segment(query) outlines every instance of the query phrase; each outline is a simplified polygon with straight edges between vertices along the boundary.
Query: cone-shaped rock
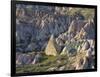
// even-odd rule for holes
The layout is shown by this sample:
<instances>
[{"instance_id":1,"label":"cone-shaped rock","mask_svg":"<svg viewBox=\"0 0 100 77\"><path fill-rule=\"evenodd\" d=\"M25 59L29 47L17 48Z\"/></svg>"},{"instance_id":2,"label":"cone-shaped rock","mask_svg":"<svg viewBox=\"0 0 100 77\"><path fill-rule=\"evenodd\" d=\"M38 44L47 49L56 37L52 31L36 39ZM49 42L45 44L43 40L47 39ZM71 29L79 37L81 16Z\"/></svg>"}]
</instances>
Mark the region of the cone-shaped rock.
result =
<instances>
[{"instance_id":1,"label":"cone-shaped rock","mask_svg":"<svg viewBox=\"0 0 100 77\"><path fill-rule=\"evenodd\" d=\"M60 54L61 55L66 55L68 52L66 46L65 46Z\"/></svg>"},{"instance_id":2,"label":"cone-shaped rock","mask_svg":"<svg viewBox=\"0 0 100 77\"><path fill-rule=\"evenodd\" d=\"M46 55L51 55L56 56L57 54L57 53L54 42L54 36L52 34L51 36L46 47L45 52Z\"/></svg>"},{"instance_id":3,"label":"cone-shaped rock","mask_svg":"<svg viewBox=\"0 0 100 77\"><path fill-rule=\"evenodd\" d=\"M85 30L84 29L83 27L80 31L74 38L78 40L81 39L85 38L86 34Z\"/></svg>"}]
</instances>

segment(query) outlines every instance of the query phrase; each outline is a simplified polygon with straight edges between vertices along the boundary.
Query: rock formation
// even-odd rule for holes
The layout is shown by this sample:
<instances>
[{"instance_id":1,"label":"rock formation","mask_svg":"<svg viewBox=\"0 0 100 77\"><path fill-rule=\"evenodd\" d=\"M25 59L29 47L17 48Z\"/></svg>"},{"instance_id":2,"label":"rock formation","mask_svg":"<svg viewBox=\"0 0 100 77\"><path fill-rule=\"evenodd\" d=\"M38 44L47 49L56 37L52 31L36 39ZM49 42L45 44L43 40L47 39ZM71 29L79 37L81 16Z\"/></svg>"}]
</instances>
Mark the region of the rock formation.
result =
<instances>
[{"instance_id":1,"label":"rock formation","mask_svg":"<svg viewBox=\"0 0 100 77\"><path fill-rule=\"evenodd\" d=\"M46 47L45 52L46 55L51 55L56 56L57 54L56 47L55 49L54 37L52 34L51 36Z\"/></svg>"},{"instance_id":2,"label":"rock formation","mask_svg":"<svg viewBox=\"0 0 100 77\"><path fill-rule=\"evenodd\" d=\"M60 54L61 55L66 55L67 54L68 56L68 51L66 47L65 46Z\"/></svg>"},{"instance_id":3,"label":"rock formation","mask_svg":"<svg viewBox=\"0 0 100 77\"><path fill-rule=\"evenodd\" d=\"M96 26L94 21L93 18L87 20L84 15L80 14L81 12L70 15L70 12L73 13L75 12L71 10L73 10L77 11L74 8L70 7L45 6L43 5L40 6L36 5L23 5L17 4L16 7L16 67L20 67L22 65L43 66L43 64L46 66L45 70L49 71L62 70L71 70L76 69L74 70L93 68L95 64L95 42L95 26ZM54 57L50 60L49 62L49 57ZM54 66L50 67L52 64L57 64ZM82 8L80 11L85 9ZM47 62L47 64L45 64L43 63ZM45 57L46 61L44 59ZM57 59L61 58L60 59L60 60ZM54 58L54 62L53 60Z\"/></svg>"}]
</instances>

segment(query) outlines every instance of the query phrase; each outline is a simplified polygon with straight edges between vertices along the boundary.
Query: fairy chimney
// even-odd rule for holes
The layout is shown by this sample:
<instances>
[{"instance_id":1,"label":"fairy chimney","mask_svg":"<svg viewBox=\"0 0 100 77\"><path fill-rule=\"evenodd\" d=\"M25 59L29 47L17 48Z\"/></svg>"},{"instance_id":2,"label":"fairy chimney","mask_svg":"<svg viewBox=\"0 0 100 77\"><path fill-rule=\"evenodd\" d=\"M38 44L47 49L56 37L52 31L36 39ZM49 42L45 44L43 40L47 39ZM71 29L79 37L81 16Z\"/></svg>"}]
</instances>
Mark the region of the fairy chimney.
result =
<instances>
[{"instance_id":1,"label":"fairy chimney","mask_svg":"<svg viewBox=\"0 0 100 77\"><path fill-rule=\"evenodd\" d=\"M55 48L54 38L53 34L52 34L49 40L45 50L45 54L47 55L51 55L56 56L57 55L56 46Z\"/></svg>"}]
</instances>

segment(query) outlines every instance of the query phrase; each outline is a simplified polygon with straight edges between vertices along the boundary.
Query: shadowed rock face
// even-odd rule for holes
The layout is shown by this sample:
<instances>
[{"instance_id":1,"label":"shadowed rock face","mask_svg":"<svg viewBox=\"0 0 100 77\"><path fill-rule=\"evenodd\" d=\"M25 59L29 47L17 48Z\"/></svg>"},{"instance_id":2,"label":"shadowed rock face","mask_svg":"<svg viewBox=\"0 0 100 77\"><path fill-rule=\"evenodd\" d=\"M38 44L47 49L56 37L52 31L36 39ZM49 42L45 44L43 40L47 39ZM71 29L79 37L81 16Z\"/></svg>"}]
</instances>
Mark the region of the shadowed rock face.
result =
<instances>
[{"instance_id":1,"label":"shadowed rock face","mask_svg":"<svg viewBox=\"0 0 100 77\"><path fill-rule=\"evenodd\" d=\"M17 8L16 13L16 42L17 40L16 47L16 51L26 52L29 51L36 50L40 51L43 45L43 44L47 43L48 40L52 33L56 36L57 36L61 33L67 30L70 22L72 21L70 20L69 16L65 15L66 14L61 13L59 9L60 9L64 10L63 9L59 7L60 8L47 6L46 7L44 6L39 6L35 5L31 6L21 5L17 5L16 8ZM34 48L36 49L31 48L33 47L33 42L36 45L38 46Z\"/></svg>"},{"instance_id":2,"label":"shadowed rock face","mask_svg":"<svg viewBox=\"0 0 100 77\"><path fill-rule=\"evenodd\" d=\"M17 51L21 51L17 48L22 48L22 52L23 50L24 52L27 47L29 43L30 44L32 38L36 39L35 38L33 35L36 34L32 31L35 31L35 28L31 25L26 24L28 25L25 24L19 24L21 25L16 25L16 41Z\"/></svg>"}]
</instances>

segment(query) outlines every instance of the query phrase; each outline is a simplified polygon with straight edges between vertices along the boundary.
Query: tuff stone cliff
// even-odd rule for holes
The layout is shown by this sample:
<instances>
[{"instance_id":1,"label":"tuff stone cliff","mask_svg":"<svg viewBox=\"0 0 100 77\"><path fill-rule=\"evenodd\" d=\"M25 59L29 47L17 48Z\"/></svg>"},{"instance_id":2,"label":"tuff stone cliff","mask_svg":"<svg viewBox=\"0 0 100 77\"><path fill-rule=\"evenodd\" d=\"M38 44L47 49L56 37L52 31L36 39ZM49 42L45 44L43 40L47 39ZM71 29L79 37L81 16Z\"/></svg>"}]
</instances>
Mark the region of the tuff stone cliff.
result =
<instances>
[{"instance_id":1,"label":"tuff stone cliff","mask_svg":"<svg viewBox=\"0 0 100 77\"><path fill-rule=\"evenodd\" d=\"M17 46L16 44L17 48L16 51L27 52L27 51L38 50L40 51L42 49L44 50L45 49L43 45L43 44L47 43L47 42L52 34L53 33L56 37L60 34L68 30L69 24L71 23L72 19L68 15L61 13L65 10L63 8L59 7L38 6L34 5L35 6L18 5L15 7L17 8L16 11L16 36ZM36 46L33 48L31 47ZM59 11L62 10L62 12Z\"/></svg>"}]
</instances>

